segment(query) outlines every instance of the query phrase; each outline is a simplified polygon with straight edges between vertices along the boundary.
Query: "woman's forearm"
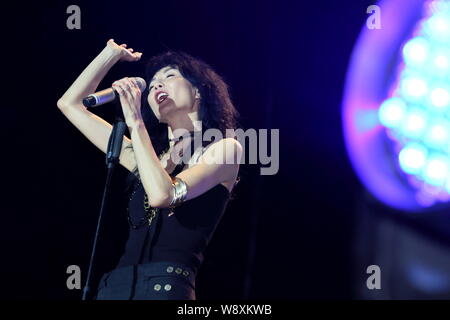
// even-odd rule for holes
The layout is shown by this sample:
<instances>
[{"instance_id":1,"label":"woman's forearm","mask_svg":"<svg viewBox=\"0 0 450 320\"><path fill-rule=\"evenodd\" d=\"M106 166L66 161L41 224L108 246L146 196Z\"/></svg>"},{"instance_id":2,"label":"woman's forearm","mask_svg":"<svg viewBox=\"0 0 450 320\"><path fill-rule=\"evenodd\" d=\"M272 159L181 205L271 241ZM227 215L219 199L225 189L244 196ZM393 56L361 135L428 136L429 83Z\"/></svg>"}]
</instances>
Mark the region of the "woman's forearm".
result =
<instances>
[{"instance_id":1,"label":"woman's forearm","mask_svg":"<svg viewBox=\"0 0 450 320\"><path fill-rule=\"evenodd\" d=\"M134 151L135 157L143 187L148 196L150 205L153 207L165 207L171 202L172 181L171 177L162 166L158 157L154 149L144 123L136 124L131 131L131 139Z\"/></svg>"},{"instance_id":2,"label":"woman's forearm","mask_svg":"<svg viewBox=\"0 0 450 320\"><path fill-rule=\"evenodd\" d=\"M100 82L111 68L120 58L118 54L114 52L114 50L106 46L100 53L83 71L69 88L60 99L58 102L58 106L62 107L63 106L79 105L82 103L82 99L88 95L94 93Z\"/></svg>"}]
</instances>

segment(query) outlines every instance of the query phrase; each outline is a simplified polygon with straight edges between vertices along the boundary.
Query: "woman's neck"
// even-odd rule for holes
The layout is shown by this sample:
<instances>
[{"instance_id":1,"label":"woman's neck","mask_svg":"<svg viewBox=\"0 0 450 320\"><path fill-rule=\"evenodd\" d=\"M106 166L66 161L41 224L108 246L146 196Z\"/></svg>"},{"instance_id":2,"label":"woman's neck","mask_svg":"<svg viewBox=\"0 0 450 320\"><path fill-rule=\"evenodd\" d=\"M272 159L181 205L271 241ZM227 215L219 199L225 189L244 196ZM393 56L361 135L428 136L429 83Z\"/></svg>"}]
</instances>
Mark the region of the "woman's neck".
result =
<instances>
[{"instance_id":1,"label":"woman's neck","mask_svg":"<svg viewBox=\"0 0 450 320\"><path fill-rule=\"evenodd\" d=\"M200 131L201 129L201 121L198 120L198 112L192 112L186 114L183 116L179 116L174 119L171 119L171 121L168 121L168 136L169 140L173 140L177 141L179 139L183 136L189 135L189 132Z\"/></svg>"}]
</instances>

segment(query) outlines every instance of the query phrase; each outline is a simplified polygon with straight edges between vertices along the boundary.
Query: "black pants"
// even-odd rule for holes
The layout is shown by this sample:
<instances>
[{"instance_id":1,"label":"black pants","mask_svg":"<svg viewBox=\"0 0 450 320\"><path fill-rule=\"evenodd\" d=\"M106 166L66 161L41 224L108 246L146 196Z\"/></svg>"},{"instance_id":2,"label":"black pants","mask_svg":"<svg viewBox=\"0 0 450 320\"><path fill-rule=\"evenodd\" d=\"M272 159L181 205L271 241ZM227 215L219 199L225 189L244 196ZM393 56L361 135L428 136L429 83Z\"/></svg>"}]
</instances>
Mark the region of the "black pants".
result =
<instances>
[{"instance_id":1,"label":"black pants","mask_svg":"<svg viewBox=\"0 0 450 320\"><path fill-rule=\"evenodd\" d=\"M127 266L116 269L104 274L99 283L95 300L195 300L195 274L192 269L182 264L169 262L154 262L146 264Z\"/></svg>"}]
</instances>

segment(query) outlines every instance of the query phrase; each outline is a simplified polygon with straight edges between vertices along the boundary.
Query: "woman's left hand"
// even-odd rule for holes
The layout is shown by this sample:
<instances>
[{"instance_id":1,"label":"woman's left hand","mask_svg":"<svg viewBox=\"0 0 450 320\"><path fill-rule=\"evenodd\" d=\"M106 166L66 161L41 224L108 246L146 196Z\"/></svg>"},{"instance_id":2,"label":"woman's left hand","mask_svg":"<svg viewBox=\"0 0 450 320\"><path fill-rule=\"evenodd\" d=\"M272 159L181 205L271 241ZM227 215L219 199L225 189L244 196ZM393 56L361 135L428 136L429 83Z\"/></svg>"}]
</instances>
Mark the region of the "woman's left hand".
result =
<instances>
[{"instance_id":1,"label":"woman's left hand","mask_svg":"<svg viewBox=\"0 0 450 320\"><path fill-rule=\"evenodd\" d=\"M128 128L133 128L143 122L141 112L141 91L136 82L133 78L126 77L114 82L112 86L119 94L123 112L125 119Z\"/></svg>"}]
</instances>

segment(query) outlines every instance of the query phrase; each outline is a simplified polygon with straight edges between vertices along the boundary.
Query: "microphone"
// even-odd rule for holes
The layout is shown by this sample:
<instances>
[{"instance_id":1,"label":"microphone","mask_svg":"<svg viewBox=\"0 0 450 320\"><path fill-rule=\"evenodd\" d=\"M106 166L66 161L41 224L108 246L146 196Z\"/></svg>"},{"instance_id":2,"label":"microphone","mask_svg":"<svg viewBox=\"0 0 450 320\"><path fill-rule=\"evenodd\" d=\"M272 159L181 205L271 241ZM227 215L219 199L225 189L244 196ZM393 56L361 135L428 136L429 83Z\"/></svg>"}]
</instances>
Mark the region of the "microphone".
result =
<instances>
[{"instance_id":1,"label":"microphone","mask_svg":"<svg viewBox=\"0 0 450 320\"><path fill-rule=\"evenodd\" d=\"M82 100L84 106L87 107L94 107L102 105L115 100L115 99L119 97L119 95L113 88L109 88L101 91L99 91L86 97ZM137 84L141 91L144 91L146 87L146 83L145 80L139 77L134 77L130 79L132 79L136 80Z\"/></svg>"}]
</instances>

